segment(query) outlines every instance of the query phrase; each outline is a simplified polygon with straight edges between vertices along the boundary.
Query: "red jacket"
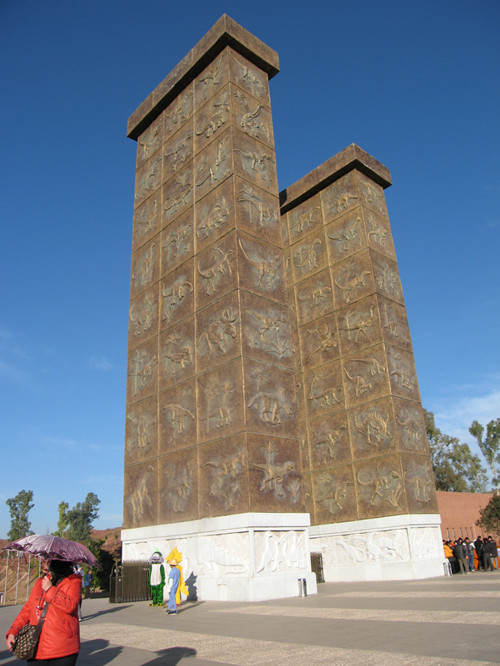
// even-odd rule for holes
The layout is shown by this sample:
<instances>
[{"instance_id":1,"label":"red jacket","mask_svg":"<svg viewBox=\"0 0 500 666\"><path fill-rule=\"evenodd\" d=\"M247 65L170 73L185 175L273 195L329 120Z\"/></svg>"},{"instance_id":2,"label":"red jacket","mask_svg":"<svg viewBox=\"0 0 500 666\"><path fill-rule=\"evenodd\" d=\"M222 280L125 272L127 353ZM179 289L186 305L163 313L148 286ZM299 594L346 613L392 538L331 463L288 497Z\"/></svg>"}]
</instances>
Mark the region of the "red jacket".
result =
<instances>
[{"instance_id":1,"label":"red jacket","mask_svg":"<svg viewBox=\"0 0 500 666\"><path fill-rule=\"evenodd\" d=\"M53 659L78 653L80 649L80 639L78 615L78 607L81 596L81 577L73 574L59 582L58 586L54 586L44 593L42 589L42 577L36 582L28 600L14 621L7 634L17 635L18 631L28 622L35 625L38 621L37 613L41 615L42 610L37 610L37 605L43 609L45 601L50 602L41 634L35 659Z\"/></svg>"}]
</instances>

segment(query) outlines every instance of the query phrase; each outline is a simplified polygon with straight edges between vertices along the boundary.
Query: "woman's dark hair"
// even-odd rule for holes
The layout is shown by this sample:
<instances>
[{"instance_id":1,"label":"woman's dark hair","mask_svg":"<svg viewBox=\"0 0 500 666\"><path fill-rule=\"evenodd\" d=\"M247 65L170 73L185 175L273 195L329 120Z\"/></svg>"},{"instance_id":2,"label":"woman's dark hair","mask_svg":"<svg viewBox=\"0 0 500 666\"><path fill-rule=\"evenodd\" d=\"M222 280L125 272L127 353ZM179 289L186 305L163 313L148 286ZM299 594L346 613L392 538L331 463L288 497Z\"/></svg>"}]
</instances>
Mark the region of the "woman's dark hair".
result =
<instances>
[{"instance_id":1,"label":"woman's dark hair","mask_svg":"<svg viewBox=\"0 0 500 666\"><path fill-rule=\"evenodd\" d=\"M73 564L69 562L57 560L51 560L49 568L49 572L51 573L51 582L55 587L61 580L74 573Z\"/></svg>"}]
</instances>

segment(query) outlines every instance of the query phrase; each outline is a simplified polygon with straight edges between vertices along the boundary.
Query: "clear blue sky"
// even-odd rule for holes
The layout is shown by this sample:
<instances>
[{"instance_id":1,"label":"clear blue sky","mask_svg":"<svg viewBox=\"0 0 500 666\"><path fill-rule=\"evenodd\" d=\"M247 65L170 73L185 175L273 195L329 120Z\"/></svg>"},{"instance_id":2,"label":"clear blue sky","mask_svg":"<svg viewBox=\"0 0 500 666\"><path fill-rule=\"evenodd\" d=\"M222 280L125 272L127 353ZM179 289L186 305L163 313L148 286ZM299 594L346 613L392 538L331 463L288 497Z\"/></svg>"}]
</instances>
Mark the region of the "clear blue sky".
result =
<instances>
[{"instance_id":1,"label":"clear blue sky","mask_svg":"<svg viewBox=\"0 0 500 666\"><path fill-rule=\"evenodd\" d=\"M0 4L1 174L0 440L2 449L0 483L0 537L9 530L9 515L5 500L24 488L34 490L35 507L30 514L34 531L55 530L59 501L73 505L93 490L101 500L99 529L121 525L130 252L136 143L125 137L127 118L224 12L278 52L282 71L270 82L280 190L286 187L354 141L390 169L394 183L386 194L411 330L423 405L435 413L438 427L469 442L467 427L475 417L483 423L500 416L499 308L500 172L499 125L500 4L497 0L341 1L318 2L200 1L176 3L165 0L46 0L2 0Z\"/></svg>"}]
</instances>

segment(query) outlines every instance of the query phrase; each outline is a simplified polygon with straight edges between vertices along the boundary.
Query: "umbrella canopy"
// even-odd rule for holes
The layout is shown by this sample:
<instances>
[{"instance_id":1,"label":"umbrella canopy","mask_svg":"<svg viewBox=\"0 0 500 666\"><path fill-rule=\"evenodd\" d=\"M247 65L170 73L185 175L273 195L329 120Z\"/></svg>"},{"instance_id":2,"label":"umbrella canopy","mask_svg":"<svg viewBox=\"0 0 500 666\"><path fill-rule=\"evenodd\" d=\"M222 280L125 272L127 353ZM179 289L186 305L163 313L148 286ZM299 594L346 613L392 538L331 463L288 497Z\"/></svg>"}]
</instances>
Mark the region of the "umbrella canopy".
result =
<instances>
[{"instance_id":1,"label":"umbrella canopy","mask_svg":"<svg viewBox=\"0 0 500 666\"><path fill-rule=\"evenodd\" d=\"M21 538L8 544L2 550L23 552L51 559L90 565L91 566L99 566L96 558L85 546L77 542L55 536L47 535L39 535L35 534Z\"/></svg>"}]
</instances>

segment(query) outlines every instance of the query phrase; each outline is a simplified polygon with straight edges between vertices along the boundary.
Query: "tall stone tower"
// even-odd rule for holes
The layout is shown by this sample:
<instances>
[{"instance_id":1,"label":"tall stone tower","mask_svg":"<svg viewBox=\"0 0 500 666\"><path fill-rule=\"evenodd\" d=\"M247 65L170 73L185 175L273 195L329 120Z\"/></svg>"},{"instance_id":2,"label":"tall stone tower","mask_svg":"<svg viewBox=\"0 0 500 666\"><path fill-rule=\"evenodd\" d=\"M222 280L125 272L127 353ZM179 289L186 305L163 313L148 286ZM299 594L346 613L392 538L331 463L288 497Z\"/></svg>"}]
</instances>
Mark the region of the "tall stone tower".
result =
<instances>
[{"instance_id":1,"label":"tall stone tower","mask_svg":"<svg viewBox=\"0 0 500 666\"><path fill-rule=\"evenodd\" d=\"M298 594L297 579L305 579L313 593L317 582L310 568L310 549L322 552L327 578L339 565L348 578L361 563L368 577L374 552L384 553L376 571L403 561L404 575L436 575L438 529L434 492L409 335L383 193L390 180L387 170L354 145L281 194L280 208L268 81L278 70L278 55L228 17L223 16L129 119L128 136L138 141L132 255L125 457L123 559L146 559L157 547L164 552L176 545L184 554L185 571L195 578L199 596L206 599L259 599ZM424 567L416 568L409 542L418 536L427 549ZM343 553L360 552L364 550L354 563Z\"/></svg>"}]
</instances>

